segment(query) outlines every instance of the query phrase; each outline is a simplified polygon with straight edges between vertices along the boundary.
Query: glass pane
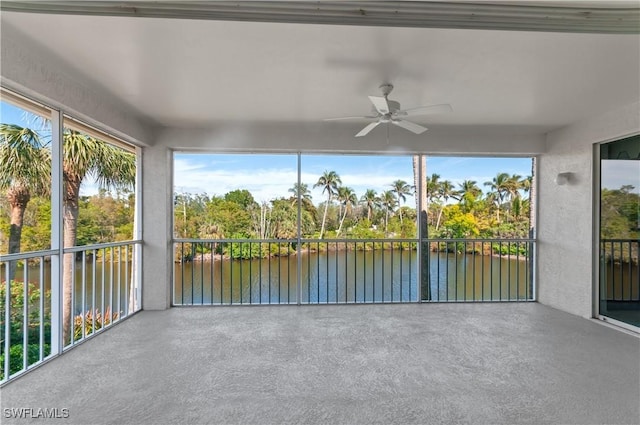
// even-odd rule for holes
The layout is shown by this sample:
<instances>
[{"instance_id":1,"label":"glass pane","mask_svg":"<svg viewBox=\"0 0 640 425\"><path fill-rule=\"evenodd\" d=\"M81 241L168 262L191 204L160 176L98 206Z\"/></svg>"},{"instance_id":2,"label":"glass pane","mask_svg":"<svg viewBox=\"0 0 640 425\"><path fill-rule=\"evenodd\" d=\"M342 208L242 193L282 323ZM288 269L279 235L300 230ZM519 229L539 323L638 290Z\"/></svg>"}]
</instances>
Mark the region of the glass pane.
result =
<instances>
[{"instance_id":1,"label":"glass pane","mask_svg":"<svg viewBox=\"0 0 640 425\"><path fill-rule=\"evenodd\" d=\"M600 235L600 255L601 259L600 288L600 314L635 326L640 326L640 276L638 270L638 253L640 241L640 136L601 145Z\"/></svg>"}]
</instances>

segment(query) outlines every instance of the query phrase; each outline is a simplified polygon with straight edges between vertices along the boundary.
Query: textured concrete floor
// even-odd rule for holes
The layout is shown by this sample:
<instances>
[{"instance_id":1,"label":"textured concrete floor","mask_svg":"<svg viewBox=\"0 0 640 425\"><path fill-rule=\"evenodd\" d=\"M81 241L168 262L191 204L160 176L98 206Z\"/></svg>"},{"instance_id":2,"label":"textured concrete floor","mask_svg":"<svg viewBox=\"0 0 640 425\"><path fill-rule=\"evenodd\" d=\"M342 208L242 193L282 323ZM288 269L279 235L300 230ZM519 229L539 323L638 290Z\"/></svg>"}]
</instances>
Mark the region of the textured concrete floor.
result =
<instances>
[{"instance_id":1,"label":"textured concrete floor","mask_svg":"<svg viewBox=\"0 0 640 425\"><path fill-rule=\"evenodd\" d=\"M152 312L143 312L2 388L2 424L30 422L6 419L6 408L69 408L69 419L52 419L57 424L189 424L193 423L248 424L400 424L475 423L480 424L555 423L640 423L640 338L534 303L521 304L484 304L194 308ZM50 421L39 419L31 422L40 424Z\"/></svg>"}]
</instances>

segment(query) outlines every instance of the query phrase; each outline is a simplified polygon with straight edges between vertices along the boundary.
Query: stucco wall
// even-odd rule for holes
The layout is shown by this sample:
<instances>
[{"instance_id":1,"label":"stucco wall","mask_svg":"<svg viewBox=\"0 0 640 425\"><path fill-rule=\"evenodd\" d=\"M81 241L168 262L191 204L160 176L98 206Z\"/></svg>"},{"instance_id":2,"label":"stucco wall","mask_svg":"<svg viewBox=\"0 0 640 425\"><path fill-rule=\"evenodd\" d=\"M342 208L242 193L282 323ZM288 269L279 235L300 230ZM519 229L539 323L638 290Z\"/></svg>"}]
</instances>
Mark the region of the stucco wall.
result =
<instances>
[{"instance_id":1,"label":"stucco wall","mask_svg":"<svg viewBox=\"0 0 640 425\"><path fill-rule=\"evenodd\" d=\"M584 317L591 317L593 310L593 249L594 241L593 191L594 161L593 154L594 144L617 139L640 131L640 102L636 103L552 132L547 135L547 152L539 158L538 201L538 298L541 303ZM565 185L557 185L553 180L561 172L573 172L571 181Z\"/></svg>"},{"instance_id":2,"label":"stucco wall","mask_svg":"<svg viewBox=\"0 0 640 425\"><path fill-rule=\"evenodd\" d=\"M110 94L108 90L101 88L78 72L69 64L65 63L29 39L27 35L8 24L3 22L0 29L0 45L1 81L3 86L59 109L94 126L140 146L144 146L153 143L153 132L151 126L145 122L130 108Z\"/></svg>"},{"instance_id":3,"label":"stucco wall","mask_svg":"<svg viewBox=\"0 0 640 425\"><path fill-rule=\"evenodd\" d=\"M144 150L143 159L143 215L144 254L143 271L144 280L143 289L143 309L148 310L167 309L170 305L170 296L173 254L171 242L173 236L172 231L172 158L168 148L161 146L152 146Z\"/></svg>"}]
</instances>

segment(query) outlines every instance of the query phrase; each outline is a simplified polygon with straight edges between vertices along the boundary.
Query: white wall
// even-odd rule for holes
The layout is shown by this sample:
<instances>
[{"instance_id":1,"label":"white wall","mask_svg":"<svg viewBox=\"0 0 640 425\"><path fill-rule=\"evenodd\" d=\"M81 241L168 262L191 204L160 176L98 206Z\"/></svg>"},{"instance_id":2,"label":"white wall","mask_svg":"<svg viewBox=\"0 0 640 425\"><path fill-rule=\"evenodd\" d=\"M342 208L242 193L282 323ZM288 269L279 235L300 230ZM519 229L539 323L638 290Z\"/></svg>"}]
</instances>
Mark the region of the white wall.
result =
<instances>
[{"instance_id":1,"label":"white wall","mask_svg":"<svg viewBox=\"0 0 640 425\"><path fill-rule=\"evenodd\" d=\"M594 223L593 208L594 144L609 141L640 132L640 101L614 111L550 132L547 136L547 153L539 157L538 202L538 298L541 303L584 317L591 317L593 310L593 257ZM573 172L573 179L568 185L558 186L553 179L561 172Z\"/></svg>"}]
</instances>

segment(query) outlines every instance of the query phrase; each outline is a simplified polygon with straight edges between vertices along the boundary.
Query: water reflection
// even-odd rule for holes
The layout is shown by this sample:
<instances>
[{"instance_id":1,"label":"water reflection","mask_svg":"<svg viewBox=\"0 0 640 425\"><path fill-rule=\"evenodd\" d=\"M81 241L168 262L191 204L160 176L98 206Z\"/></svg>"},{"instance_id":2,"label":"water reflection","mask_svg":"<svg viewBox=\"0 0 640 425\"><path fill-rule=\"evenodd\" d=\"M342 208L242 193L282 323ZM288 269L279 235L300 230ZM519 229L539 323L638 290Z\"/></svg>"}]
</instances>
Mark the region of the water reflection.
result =
<instances>
[{"instance_id":1,"label":"water reflection","mask_svg":"<svg viewBox=\"0 0 640 425\"><path fill-rule=\"evenodd\" d=\"M416 250L386 250L380 249L375 251L355 251L351 250L315 253L303 253L299 259L296 255L265 259L243 260L220 260L175 264L174 304L232 304L335 303L408 302L417 301L421 295L418 286L418 264ZM524 300L532 299L531 271L529 263L523 255L517 258L496 257L489 255L430 253L430 300L438 301ZM298 273L300 278L299 297L298 292Z\"/></svg>"}]
</instances>

